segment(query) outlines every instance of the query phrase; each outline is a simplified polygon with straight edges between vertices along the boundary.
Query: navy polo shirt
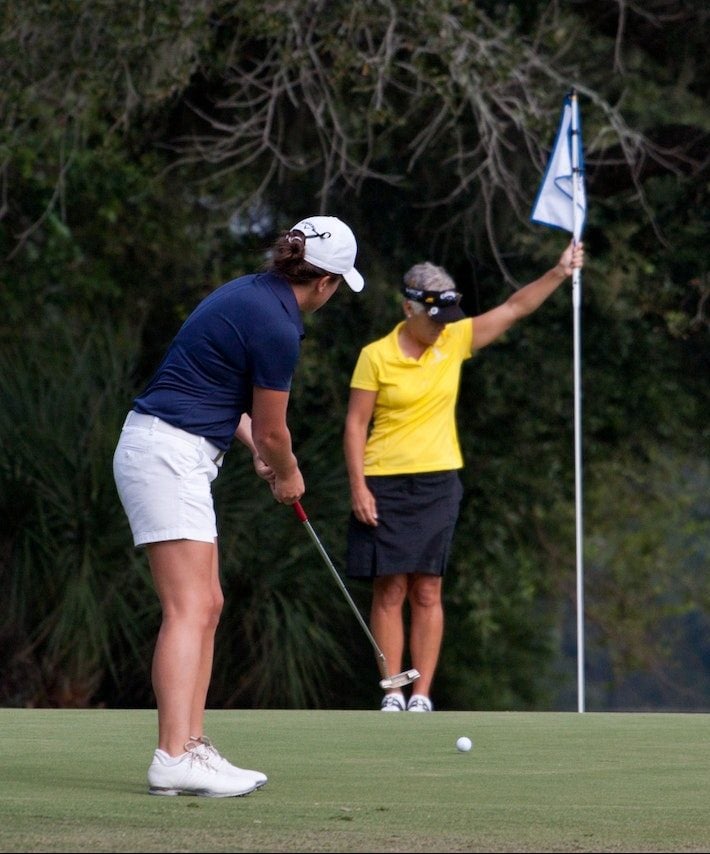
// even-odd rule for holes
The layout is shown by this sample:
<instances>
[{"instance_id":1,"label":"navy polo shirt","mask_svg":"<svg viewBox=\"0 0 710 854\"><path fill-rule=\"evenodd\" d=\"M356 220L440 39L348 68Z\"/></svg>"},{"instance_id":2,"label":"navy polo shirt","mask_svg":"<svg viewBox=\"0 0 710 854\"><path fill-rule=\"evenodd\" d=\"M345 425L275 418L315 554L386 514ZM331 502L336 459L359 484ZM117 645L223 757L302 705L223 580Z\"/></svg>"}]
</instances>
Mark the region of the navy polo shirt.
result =
<instances>
[{"instance_id":1,"label":"navy polo shirt","mask_svg":"<svg viewBox=\"0 0 710 854\"><path fill-rule=\"evenodd\" d=\"M299 356L304 330L300 310L291 286L281 277L270 272L243 276L221 286L200 302L177 333L158 369L146 388L134 401L133 408L139 412L156 416L170 424L207 439L223 451L229 449L242 414L251 412L253 386L288 392Z\"/></svg>"}]
</instances>

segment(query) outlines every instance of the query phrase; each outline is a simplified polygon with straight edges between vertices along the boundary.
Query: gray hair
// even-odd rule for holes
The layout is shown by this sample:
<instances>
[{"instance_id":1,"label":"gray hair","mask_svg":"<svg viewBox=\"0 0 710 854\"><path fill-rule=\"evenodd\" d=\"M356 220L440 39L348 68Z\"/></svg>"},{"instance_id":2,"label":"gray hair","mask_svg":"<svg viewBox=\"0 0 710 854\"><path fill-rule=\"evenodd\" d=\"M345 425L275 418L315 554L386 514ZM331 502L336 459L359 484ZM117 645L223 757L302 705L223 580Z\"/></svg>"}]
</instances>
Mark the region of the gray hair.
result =
<instances>
[{"instance_id":1,"label":"gray hair","mask_svg":"<svg viewBox=\"0 0 710 854\"><path fill-rule=\"evenodd\" d=\"M403 278L404 286L416 289L442 292L450 290L456 290L456 285L445 269L428 262L423 262L415 265L406 272ZM412 311L417 314L426 311L426 306L416 301L410 301Z\"/></svg>"},{"instance_id":2,"label":"gray hair","mask_svg":"<svg viewBox=\"0 0 710 854\"><path fill-rule=\"evenodd\" d=\"M415 265L408 270L403 279L405 286L421 290L440 291L456 290L456 286L451 277L444 268L435 265L429 262L424 262Z\"/></svg>"}]
</instances>

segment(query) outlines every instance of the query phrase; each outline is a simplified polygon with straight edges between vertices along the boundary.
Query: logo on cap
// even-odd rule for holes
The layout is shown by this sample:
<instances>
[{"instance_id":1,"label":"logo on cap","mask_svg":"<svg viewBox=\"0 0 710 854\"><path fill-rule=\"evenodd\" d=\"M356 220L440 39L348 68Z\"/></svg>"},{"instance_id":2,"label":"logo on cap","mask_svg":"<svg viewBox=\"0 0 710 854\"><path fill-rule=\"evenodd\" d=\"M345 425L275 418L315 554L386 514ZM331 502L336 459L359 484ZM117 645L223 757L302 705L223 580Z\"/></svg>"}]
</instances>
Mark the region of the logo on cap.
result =
<instances>
[{"instance_id":1,"label":"logo on cap","mask_svg":"<svg viewBox=\"0 0 710 854\"><path fill-rule=\"evenodd\" d=\"M342 275L351 289L357 292L361 291L364 285L363 277L354 267L357 250L357 244L352 231L346 224L336 217L326 216L315 216L303 220L294 226L292 230L301 230L306 238L306 243L304 256L305 260L328 272Z\"/></svg>"}]
</instances>

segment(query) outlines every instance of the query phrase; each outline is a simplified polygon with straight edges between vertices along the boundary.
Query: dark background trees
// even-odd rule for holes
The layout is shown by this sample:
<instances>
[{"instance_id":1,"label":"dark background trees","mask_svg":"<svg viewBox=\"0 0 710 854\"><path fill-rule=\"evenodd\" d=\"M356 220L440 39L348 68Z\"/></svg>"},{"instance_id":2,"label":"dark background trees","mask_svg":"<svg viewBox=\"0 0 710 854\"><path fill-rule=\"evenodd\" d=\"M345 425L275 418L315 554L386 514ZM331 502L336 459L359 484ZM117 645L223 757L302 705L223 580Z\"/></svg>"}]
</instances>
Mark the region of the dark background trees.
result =
<instances>
[{"instance_id":1,"label":"dark background trees","mask_svg":"<svg viewBox=\"0 0 710 854\"><path fill-rule=\"evenodd\" d=\"M2 10L0 114L0 511L0 570L6 595L0 607L1 702L22 705L150 705L149 666L158 614L142 555L133 551L111 477L111 454L125 411L189 309L216 284L257 267L275 234L310 212L339 214L355 228L368 287L361 296L343 292L311 319L294 387L290 423L309 490L303 504L338 564L349 505L340 439L349 377L359 346L390 328L399 316L398 281L408 265L428 257L447 267L460 285L469 314L489 308L555 260L568 237L529 223L529 212L552 141L563 96L573 84L581 97L589 202L583 294L583 348L586 610L589 708L707 708L708 678L708 484L707 437L708 13L700 2L374 2L221 2L7 1ZM465 368L459 411L466 490L446 594L447 636L436 691L440 708L575 708L575 636L573 394L570 292L563 288L539 312ZM275 504L235 448L216 483L226 600L211 700L216 706L367 706L377 699L371 649L291 512ZM369 590L352 585L365 613Z\"/></svg>"}]
</instances>

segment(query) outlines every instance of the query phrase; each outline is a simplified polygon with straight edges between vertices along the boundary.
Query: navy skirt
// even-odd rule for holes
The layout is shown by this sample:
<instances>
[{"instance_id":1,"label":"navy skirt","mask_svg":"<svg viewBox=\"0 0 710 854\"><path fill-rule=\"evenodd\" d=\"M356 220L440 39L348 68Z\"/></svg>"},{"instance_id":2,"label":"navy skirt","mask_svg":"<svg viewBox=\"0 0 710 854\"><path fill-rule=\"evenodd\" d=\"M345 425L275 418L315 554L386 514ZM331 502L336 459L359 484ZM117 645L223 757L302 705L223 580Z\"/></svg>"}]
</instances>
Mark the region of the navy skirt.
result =
<instances>
[{"instance_id":1,"label":"navy skirt","mask_svg":"<svg viewBox=\"0 0 710 854\"><path fill-rule=\"evenodd\" d=\"M420 474L365 477L367 484L377 500L378 525L374 527L361 523L351 512L348 526L346 572L349 578L372 578L386 575L420 573L443 576L446 570L463 491L457 470Z\"/></svg>"}]
</instances>

